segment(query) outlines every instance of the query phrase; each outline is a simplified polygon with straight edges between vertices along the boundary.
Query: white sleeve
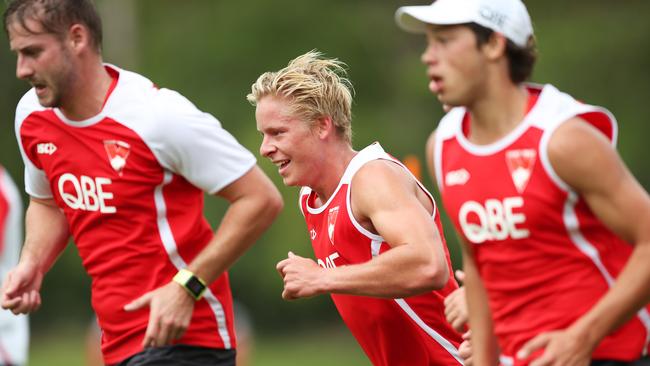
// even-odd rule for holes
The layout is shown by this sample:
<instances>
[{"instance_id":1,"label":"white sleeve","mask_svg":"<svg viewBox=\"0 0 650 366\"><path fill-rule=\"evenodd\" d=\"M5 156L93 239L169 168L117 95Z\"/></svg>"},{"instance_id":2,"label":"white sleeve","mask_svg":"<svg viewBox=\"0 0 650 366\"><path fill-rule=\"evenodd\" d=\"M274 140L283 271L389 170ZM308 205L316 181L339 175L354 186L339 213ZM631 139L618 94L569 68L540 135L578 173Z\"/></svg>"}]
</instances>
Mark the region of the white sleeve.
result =
<instances>
[{"instance_id":1,"label":"white sleeve","mask_svg":"<svg viewBox=\"0 0 650 366\"><path fill-rule=\"evenodd\" d=\"M28 156L24 148L20 131L23 122L29 115L35 111L44 109L40 105L33 90L33 88L23 96L17 106L15 120L15 131L20 152L25 166L24 177L25 190L29 195L33 197L45 199L53 197L50 187L49 181L44 171L40 169L32 162L31 158L36 158Z\"/></svg>"},{"instance_id":2,"label":"white sleeve","mask_svg":"<svg viewBox=\"0 0 650 366\"><path fill-rule=\"evenodd\" d=\"M160 100L157 117L161 122L156 134L158 138L151 142L151 147L163 166L173 172L181 175L194 185L211 194L216 193L248 172L257 163L254 155L240 144L229 132L223 129L219 121L211 115L200 111L188 100L176 92L166 89L158 90Z\"/></svg>"}]
</instances>

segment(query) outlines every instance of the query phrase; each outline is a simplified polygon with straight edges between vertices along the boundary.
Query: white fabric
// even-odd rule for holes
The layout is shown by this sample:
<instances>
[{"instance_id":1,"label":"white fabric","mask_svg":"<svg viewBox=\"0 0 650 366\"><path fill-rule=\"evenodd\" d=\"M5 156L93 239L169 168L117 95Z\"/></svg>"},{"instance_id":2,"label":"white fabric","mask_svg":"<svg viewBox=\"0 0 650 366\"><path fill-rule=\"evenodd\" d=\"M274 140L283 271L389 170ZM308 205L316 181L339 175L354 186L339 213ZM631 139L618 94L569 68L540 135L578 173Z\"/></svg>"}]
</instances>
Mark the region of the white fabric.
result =
<instances>
[{"instance_id":1,"label":"white fabric","mask_svg":"<svg viewBox=\"0 0 650 366\"><path fill-rule=\"evenodd\" d=\"M257 163L253 154L240 145L232 135L223 128L218 120L211 115L200 111L188 100L177 92L167 89L157 89L151 81L138 74L107 65L119 72L118 82L101 113L83 121L70 121L57 108L53 111L66 124L79 128L88 127L100 122L106 118L110 118L136 132L152 151L161 166L166 170L182 176L197 187L210 194L214 194L243 175ZM21 150L26 167L25 182L27 194L37 197L52 197L47 177L28 160L21 145ZM18 104L16 116L16 131L20 145L20 126L27 116L33 112L44 109L39 105L34 91L30 90Z\"/></svg>"},{"instance_id":2,"label":"white fabric","mask_svg":"<svg viewBox=\"0 0 650 366\"><path fill-rule=\"evenodd\" d=\"M416 33L424 33L427 24L442 25L448 25L470 23L476 23L497 32L502 34L520 47L526 47L529 37L533 35L533 29L530 17L526 8L521 0L436 0L431 5L421 6L408 6L400 7L396 12L395 16L397 24L406 31Z\"/></svg>"},{"instance_id":3,"label":"white fabric","mask_svg":"<svg viewBox=\"0 0 650 366\"><path fill-rule=\"evenodd\" d=\"M6 220L0 224L4 226L4 237L0 238L3 242L0 254L0 279L4 279L8 271L17 264L22 244L22 204L19 192L15 185L7 173L0 168L0 194L6 198L9 204L9 210ZM17 316L6 310L0 309L0 364L8 362L15 365L25 364L27 360L29 331L28 326L28 319L26 315ZM4 360L6 356L10 360Z\"/></svg>"},{"instance_id":4,"label":"white fabric","mask_svg":"<svg viewBox=\"0 0 650 366\"><path fill-rule=\"evenodd\" d=\"M20 152L25 165L24 176L25 191L31 196L44 199L53 197L48 180L44 172L36 167L26 155L20 136L20 126L25 119L33 112L42 111L46 109L40 105L34 89L32 88L22 97L17 106L15 118L15 131Z\"/></svg>"}]
</instances>

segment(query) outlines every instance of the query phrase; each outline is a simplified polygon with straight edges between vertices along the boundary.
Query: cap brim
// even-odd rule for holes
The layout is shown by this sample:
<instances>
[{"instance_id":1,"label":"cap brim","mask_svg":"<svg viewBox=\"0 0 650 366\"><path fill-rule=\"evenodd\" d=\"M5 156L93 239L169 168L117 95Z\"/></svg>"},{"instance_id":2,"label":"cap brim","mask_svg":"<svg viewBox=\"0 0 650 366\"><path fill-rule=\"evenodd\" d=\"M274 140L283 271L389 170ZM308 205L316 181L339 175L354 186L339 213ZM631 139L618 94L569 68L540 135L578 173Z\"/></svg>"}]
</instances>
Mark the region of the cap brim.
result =
<instances>
[{"instance_id":1,"label":"cap brim","mask_svg":"<svg viewBox=\"0 0 650 366\"><path fill-rule=\"evenodd\" d=\"M469 23L474 21L472 18L472 11L464 7L460 6L453 1L445 1L439 0L430 5L414 6L406 6L398 8L395 14L396 22L400 28L408 32L415 33L425 33L428 24L435 25L449 25Z\"/></svg>"},{"instance_id":2,"label":"cap brim","mask_svg":"<svg viewBox=\"0 0 650 366\"><path fill-rule=\"evenodd\" d=\"M424 33L426 30L426 23L419 19L429 6L405 6L397 9L395 16L395 20L398 26L402 29L408 32L413 33Z\"/></svg>"}]
</instances>

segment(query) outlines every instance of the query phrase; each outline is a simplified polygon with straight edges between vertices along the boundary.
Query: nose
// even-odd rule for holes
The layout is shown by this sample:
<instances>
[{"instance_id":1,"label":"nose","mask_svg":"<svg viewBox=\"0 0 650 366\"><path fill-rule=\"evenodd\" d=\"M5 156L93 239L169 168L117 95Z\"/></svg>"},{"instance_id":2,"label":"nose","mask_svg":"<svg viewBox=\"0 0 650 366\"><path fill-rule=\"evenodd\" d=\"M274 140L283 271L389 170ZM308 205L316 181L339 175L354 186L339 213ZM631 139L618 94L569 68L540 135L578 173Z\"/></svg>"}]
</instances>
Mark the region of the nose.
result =
<instances>
[{"instance_id":1,"label":"nose","mask_svg":"<svg viewBox=\"0 0 650 366\"><path fill-rule=\"evenodd\" d=\"M426 65L430 65L435 63L437 60L437 52L435 44L434 45L431 41L427 42L427 46L421 56L421 62Z\"/></svg>"},{"instance_id":2,"label":"nose","mask_svg":"<svg viewBox=\"0 0 650 366\"><path fill-rule=\"evenodd\" d=\"M19 79L26 79L30 78L33 74L34 73L33 69L29 63L22 55L18 54L17 58L16 69L16 77Z\"/></svg>"},{"instance_id":3,"label":"nose","mask_svg":"<svg viewBox=\"0 0 650 366\"><path fill-rule=\"evenodd\" d=\"M261 142L260 149L260 154L265 157L269 158L272 153L276 151L276 147L274 145L270 140L270 139L267 135L263 135L262 144Z\"/></svg>"}]
</instances>

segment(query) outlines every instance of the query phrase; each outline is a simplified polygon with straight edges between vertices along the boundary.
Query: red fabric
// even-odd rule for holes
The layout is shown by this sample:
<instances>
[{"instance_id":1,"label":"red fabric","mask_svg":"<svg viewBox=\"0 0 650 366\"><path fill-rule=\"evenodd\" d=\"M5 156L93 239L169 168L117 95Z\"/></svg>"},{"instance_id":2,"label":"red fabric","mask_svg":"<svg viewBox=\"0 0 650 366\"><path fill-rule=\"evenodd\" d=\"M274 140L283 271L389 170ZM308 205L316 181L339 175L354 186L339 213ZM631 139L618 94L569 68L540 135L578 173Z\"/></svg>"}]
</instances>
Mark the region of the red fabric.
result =
<instances>
[{"instance_id":1,"label":"red fabric","mask_svg":"<svg viewBox=\"0 0 650 366\"><path fill-rule=\"evenodd\" d=\"M182 177L168 172L172 180L164 183L165 171L143 137L122 123L107 116L92 125L80 127L64 123L50 108L30 113L20 126L20 141L28 160L47 175L54 200L65 214L85 269L92 278L92 303L102 330L102 350L106 364L116 363L140 351L149 316L148 308L133 312L123 311L124 306L147 292L167 284L178 270L166 251L161 237L167 226L160 220L166 220L175 248L185 263L190 263L196 255L213 237L212 229L203 216L203 192ZM224 274L208 287L220 303L225 317L217 320L213 310L205 298L196 303L189 329L177 343L224 349L224 342L218 331L218 322L225 322L231 347L235 347L232 303L228 275ZM117 169L111 160L119 149L108 149L116 140L128 145L128 156L123 156L125 164ZM57 147L52 153L39 152L39 146L50 143ZM156 196L163 199L156 203Z\"/></svg>"},{"instance_id":2,"label":"red fabric","mask_svg":"<svg viewBox=\"0 0 650 366\"><path fill-rule=\"evenodd\" d=\"M331 296L342 318L374 366L453 365L459 363L451 355L405 312L395 300L369 297L335 294ZM360 232L352 221L346 199L349 188L348 184L342 184L336 193L319 213L310 212L308 207L314 207L315 193L301 196L301 207L305 217L317 261L323 267L341 266L366 262L372 258L372 239ZM450 279L445 289L403 299L405 302L424 323L457 349L462 340L459 335L447 322L444 315L444 298L459 286L450 272ZM381 253L390 250L390 246L384 242L379 242ZM440 233L442 229L437 213L435 221ZM443 241L449 267L451 272L451 265L446 246Z\"/></svg>"},{"instance_id":3,"label":"red fabric","mask_svg":"<svg viewBox=\"0 0 650 366\"><path fill-rule=\"evenodd\" d=\"M585 244L594 250L607 272L615 279L632 251L632 246L617 237L599 221L580 198L573 205L568 194L556 184L551 173L545 167L546 151L540 148L544 131L543 113L537 113L529 126L519 135L506 137L492 146L503 142L501 147L485 152L470 151L459 138L459 134L446 138L439 149L442 153L442 196L445 208L458 231L471 246L482 278L489 295L489 303L495 323L495 329L503 355L514 356L523 344L541 332L565 328L592 307L609 288L606 279L593 260L578 248ZM638 318L634 318L602 341L593 354L594 359L632 360L639 358L646 342L646 329ZM607 114L595 110L581 116L601 130L611 139L615 122L610 120ZM448 181L449 173L466 170L468 179L461 183ZM545 106L563 113L567 106L545 101ZM530 94L537 99L538 89Z\"/></svg>"}]
</instances>

